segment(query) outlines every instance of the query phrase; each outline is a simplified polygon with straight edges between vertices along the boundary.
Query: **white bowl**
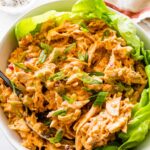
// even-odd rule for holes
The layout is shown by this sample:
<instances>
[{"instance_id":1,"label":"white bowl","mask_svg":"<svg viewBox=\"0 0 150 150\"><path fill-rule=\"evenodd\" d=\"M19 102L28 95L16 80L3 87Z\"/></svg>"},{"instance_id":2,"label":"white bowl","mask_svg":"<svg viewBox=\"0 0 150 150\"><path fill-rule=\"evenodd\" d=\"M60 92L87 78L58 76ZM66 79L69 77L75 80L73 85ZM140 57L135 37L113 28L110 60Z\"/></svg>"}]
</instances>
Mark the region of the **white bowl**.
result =
<instances>
[{"instance_id":1,"label":"white bowl","mask_svg":"<svg viewBox=\"0 0 150 150\"><path fill-rule=\"evenodd\" d=\"M52 1L48 3L42 5L38 7L33 9L21 17L15 22L13 26L11 26L9 30L3 38L0 44L0 70L5 71L6 65L7 67L7 61L11 51L16 47L17 43L14 32L14 27L17 21L23 18L40 14L45 12L49 10L66 11L72 10L71 9L72 5L77 1L75 0L55 0L57 1ZM14 147L19 150L23 150L27 149L22 146L21 145L21 140L17 134L13 131L8 128L8 124L7 119L4 114L1 108L0 109L0 127L6 136L7 138ZM146 34L139 26L135 24L139 36L143 41L145 43L145 47L146 49L150 49L150 40L148 36ZM139 146L138 146L137 150L149 150L150 148L150 134L149 134L144 142Z\"/></svg>"}]
</instances>

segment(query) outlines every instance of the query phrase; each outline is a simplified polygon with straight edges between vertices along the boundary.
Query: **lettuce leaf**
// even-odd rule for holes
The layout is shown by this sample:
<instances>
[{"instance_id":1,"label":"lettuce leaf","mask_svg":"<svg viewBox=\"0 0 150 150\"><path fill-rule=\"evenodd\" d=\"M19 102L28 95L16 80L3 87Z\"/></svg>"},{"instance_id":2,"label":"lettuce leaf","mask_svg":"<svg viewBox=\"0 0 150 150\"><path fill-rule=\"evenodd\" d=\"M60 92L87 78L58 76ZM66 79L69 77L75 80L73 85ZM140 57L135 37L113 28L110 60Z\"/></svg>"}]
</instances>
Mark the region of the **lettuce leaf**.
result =
<instances>
[{"instance_id":1,"label":"lettuce leaf","mask_svg":"<svg viewBox=\"0 0 150 150\"><path fill-rule=\"evenodd\" d=\"M30 33L36 29L37 25L45 22L49 20L50 19L54 18L54 16L56 13L56 11L49 11L45 13L44 14L28 18L26 18L17 23L15 29L15 33L18 40L25 36L26 35Z\"/></svg>"},{"instance_id":2,"label":"lettuce leaf","mask_svg":"<svg viewBox=\"0 0 150 150\"><path fill-rule=\"evenodd\" d=\"M126 40L127 44L133 47L132 56L135 58L133 59L139 60L143 59L143 55L141 55L141 42L139 38L136 34L136 29L134 25L131 20L127 17L123 15L118 14L113 12L109 9L108 9L103 1L103 0L80 0L73 6L72 11L72 12L77 13L83 13L84 16L88 15L91 16L96 16L96 18L99 18L104 20L108 25L112 27L119 32L117 33ZM88 18L87 16L86 18Z\"/></svg>"},{"instance_id":3,"label":"lettuce leaf","mask_svg":"<svg viewBox=\"0 0 150 150\"><path fill-rule=\"evenodd\" d=\"M134 25L130 19L125 16L122 16L118 14L111 14L110 16L109 14L110 21L111 19L110 25L111 23L111 26L117 30L121 36L122 37L126 40L127 44L128 45L133 47L132 54L133 58L137 60L139 60L143 59L143 55L141 55L141 42L139 38L136 34L136 29Z\"/></svg>"},{"instance_id":4,"label":"lettuce leaf","mask_svg":"<svg viewBox=\"0 0 150 150\"><path fill-rule=\"evenodd\" d=\"M45 13L40 15L27 18L24 19L17 23L15 28L15 32L17 39L18 40L19 40L30 33L31 33L37 29L38 25L39 25L49 20L53 20L57 22L55 23L60 23L67 19L71 17L71 12L57 12L54 10L50 10L52 11L49 11Z\"/></svg>"},{"instance_id":5,"label":"lettuce leaf","mask_svg":"<svg viewBox=\"0 0 150 150\"><path fill-rule=\"evenodd\" d=\"M84 16L88 15L91 16L92 16L93 13L93 16L101 17L103 12L109 13L108 12L108 10L104 2L102 1L104 0L91 0L93 1L89 0L78 0L73 6L72 8L72 12L75 13L79 13L83 15Z\"/></svg>"},{"instance_id":6,"label":"lettuce leaf","mask_svg":"<svg viewBox=\"0 0 150 150\"><path fill-rule=\"evenodd\" d=\"M93 150L118 150L118 147L116 146L105 146L103 147L99 147Z\"/></svg>"},{"instance_id":7,"label":"lettuce leaf","mask_svg":"<svg viewBox=\"0 0 150 150\"><path fill-rule=\"evenodd\" d=\"M138 125L135 126L133 125L129 127L131 129L127 131L129 132L127 133L129 137L128 136L128 140L123 143L119 148L118 150L124 150L135 147L141 142L145 139L145 137L148 132L150 120L147 120L143 121ZM121 138L125 139L126 137L124 135L120 135Z\"/></svg>"},{"instance_id":8,"label":"lettuce leaf","mask_svg":"<svg viewBox=\"0 0 150 150\"><path fill-rule=\"evenodd\" d=\"M144 44L145 43L141 42L141 51L144 57L144 61L146 65L149 65L150 63L150 50L145 50L144 48Z\"/></svg>"},{"instance_id":9,"label":"lettuce leaf","mask_svg":"<svg viewBox=\"0 0 150 150\"><path fill-rule=\"evenodd\" d=\"M132 119L129 124L127 133L120 133L119 136L124 142L123 143L119 148L119 150L123 150L135 147L136 146L145 139L146 136L148 132L150 125L150 117L149 119L150 113L150 88L144 90L141 96L140 102L136 105L135 106L133 110L135 112L132 115ZM148 76L150 73L150 65L149 65L145 67L145 70L148 77L148 82L150 87L150 76Z\"/></svg>"},{"instance_id":10,"label":"lettuce leaf","mask_svg":"<svg viewBox=\"0 0 150 150\"><path fill-rule=\"evenodd\" d=\"M31 33L37 29L38 25L42 24L42 23L47 21L50 19L55 20L58 24L64 21L69 19L76 22L81 22L81 20L86 19L99 18L104 20L107 24L119 32L117 33L124 38L126 40L127 44L133 47L132 55L134 59L139 60L143 59L143 55L141 55L141 51L142 47L141 46L141 42L139 38L136 34L136 29L134 25L131 20L127 17L113 12L109 9L108 9L103 1L104 0L79 0L73 5L72 10L72 12L57 12L53 10L47 12L43 14L37 16L31 17L24 19L17 23L15 30L16 36L18 40L30 33Z\"/></svg>"}]
</instances>

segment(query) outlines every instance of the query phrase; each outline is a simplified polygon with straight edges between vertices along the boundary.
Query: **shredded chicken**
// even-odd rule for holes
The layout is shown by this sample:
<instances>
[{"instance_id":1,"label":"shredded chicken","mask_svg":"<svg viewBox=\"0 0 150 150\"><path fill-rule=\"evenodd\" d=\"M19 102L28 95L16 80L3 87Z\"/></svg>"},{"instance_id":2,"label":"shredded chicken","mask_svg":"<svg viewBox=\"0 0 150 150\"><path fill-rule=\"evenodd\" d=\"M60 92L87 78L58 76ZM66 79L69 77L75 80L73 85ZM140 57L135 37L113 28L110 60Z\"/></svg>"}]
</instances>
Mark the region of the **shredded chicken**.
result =
<instances>
[{"instance_id":1,"label":"shredded chicken","mask_svg":"<svg viewBox=\"0 0 150 150\"><path fill-rule=\"evenodd\" d=\"M106 109L102 109L99 113L99 114L92 116L81 125L77 125L80 126L81 126L77 133L77 139L76 149L81 150L83 146L86 149L91 149L95 147L102 146L106 145L108 141L112 141L115 137L114 133L119 132L121 129L123 132L127 132L123 130L127 125L126 123L130 120L131 116L131 111L132 105L129 101L129 99L121 100L121 97L114 97L106 103ZM124 103L126 103L126 107L125 108Z\"/></svg>"},{"instance_id":2,"label":"shredded chicken","mask_svg":"<svg viewBox=\"0 0 150 150\"><path fill-rule=\"evenodd\" d=\"M129 122L131 118L131 112L133 107L139 100L141 94L147 83L147 79L143 65L140 61L135 61L130 55L132 47L128 46L123 38L119 37L115 31L109 27L102 20L95 19L82 22L86 27L86 32L81 25L66 21L60 25L51 20L42 24L39 32L33 35L30 34L23 38L19 42L19 46L11 53L8 66L6 70L6 74L11 81L13 85L17 87L22 93L18 97L15 92L6 86L0 78L0 103L9 120L9 127L17 132L21 138L24 146L32 150L65 150L80 150L84 149L89 150L106 145L115 139L118 132L127 132ZM42 139L34 130L46 136L51 140ZM25 114L28 121L34 129L33 130L29 127L24 119ZM107 94L101 96L99 94Z\"/></svg>"}]
</instances>

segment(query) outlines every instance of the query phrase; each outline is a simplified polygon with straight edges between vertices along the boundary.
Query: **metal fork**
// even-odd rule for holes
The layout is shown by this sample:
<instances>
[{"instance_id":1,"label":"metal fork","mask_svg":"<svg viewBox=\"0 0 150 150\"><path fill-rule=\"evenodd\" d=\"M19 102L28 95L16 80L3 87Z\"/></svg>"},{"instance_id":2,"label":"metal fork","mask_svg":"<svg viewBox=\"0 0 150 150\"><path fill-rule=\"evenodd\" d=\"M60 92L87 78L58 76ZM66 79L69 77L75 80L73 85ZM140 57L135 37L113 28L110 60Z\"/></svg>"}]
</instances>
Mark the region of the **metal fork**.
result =
<instances>
[{"instance_id":1,"label":"metal fork","mask_svg":"<svg viewBox=\"0 0 150 150\"><path fill-rule=\"evenodd\" d=\"M2 78L5 83L6 86L11 88L13 91L14 87L16 89L14 90L16 93L19 98L20 93L21 94L23 93L16 87L17 86L13 87L12 83L9 78L5 76L5 75L1 70L0 72L0 78ZM40 133L33 128L31 124L27 121L26 116L27 118L27 114L22 114L22 118L23 117L26 124L29 128L43 139L49 141L49 138L47 136ZM62 144L62 146L65 150L67 145L68 146L70 150L73 150L75 148L65 144ZM24 107L26 112L27 112L27 108L28 109L22 102L23 107Z\"/></svg>"},{"instance_id":2,"label":"metal fork","mask_svg":"<svg viewBox=\"0 0 150 150\"><path fill-rule=\"evenodd\" d=\"M2 78L5 83L6 86L11 88L13 91L14 87L16 89L14 90L18 97L19 97L19 96L22 92L15 86L12 85L12 83L8 77L1 71L0 72L0 78ZM37 134L42 138L49 141L49 139L45 136L37 132L32 126L33 125L30 125L28 121L26 119L27 116L23 114L22 115L25 121L27 126L33 131ZM22 103L26 110L28 108Z\"/></svg>"}]
</instances>

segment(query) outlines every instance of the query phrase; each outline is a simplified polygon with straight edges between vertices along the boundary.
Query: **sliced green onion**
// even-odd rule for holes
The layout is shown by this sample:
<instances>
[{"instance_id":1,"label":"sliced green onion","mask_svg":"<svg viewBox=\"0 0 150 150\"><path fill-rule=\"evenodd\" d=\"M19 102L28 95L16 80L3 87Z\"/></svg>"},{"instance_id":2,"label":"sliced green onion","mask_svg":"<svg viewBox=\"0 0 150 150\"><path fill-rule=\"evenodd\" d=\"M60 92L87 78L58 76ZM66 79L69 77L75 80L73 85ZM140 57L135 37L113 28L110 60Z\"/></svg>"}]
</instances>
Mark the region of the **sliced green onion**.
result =
<instances>
[{"instance_id":1,"label":"sliced green onion","mask_svg":"<svg viewBox=\"0 0 150 150\"><path fill-rule=\"evenodd\" d=\"M101 40L103 41L106 36L107 38L110 34L110 31L109 30L105 30L104 32Z\"/></svg>"},{"instance_id":2,"label":"sliced green onion","mask_svg":"<svg viewBox=\"0 0 150 150\"><path fill-rule=\"evenodd\" d=\"M65 77L64 73L61 71L59 72L58 72L53 75L49 78L49 80L58 81L64 79Z\"/></svg>"},{"instance_id":3,"label":"sliced green onion","mask_svg":"<svg viewBox=\"0 0 150 150\"><path fill-rule=\"evenodd\" d=\"M25 71L26 72L30 72L32 70L28 68L22 63L14 63L15 66Z\"/></svg>"},{"instance_id":4,"label":"sliced green onion","mask_svg":"<svg viewBox=\"0 0 150 150\"><path fill-rule=\"evenodd\" d=\"M91 76L95 75L96 76L104 76L104 73L100 72L90 72L89 75Z\"/></svg>"},{"instance_id":5,"label":"sliced green onion","mask_svg":"<svg viewBox=\"0 0 150 150\"><path fill-rule=\"evenodd\" d=\"M82 61L88 62L88 53L86 52L84 53L78 52L78 59Z\"/></svg>"},{"instance_id":6,"label":"sliced green onion","mask_svg":"<svg viewBox=\"0 0 150 150\"><path fill-rule=\"evenodd\" d=\"M92 90L86 87L81 88L85 91L90 92L88 93L92 93Z\"/></svg>"},{"instance_id":7,"label":"sliced green onion","mask_svg":"<svg viewBox=\"0 0 150 150\"><path fill-rule=\"evenodd\" d=\"M104 102L106 99L107 94L108 96L108 92L99 92L96 98L96 99L93 104L95 106L101 106Z\"/></svg>"},{"instance_id":8,"label":"sliced green onion","mask_svg":"<svg viewBox=\"0 0 150 150\"><path fill-rule=\"evenodd\" d=\"M63 131L62 130L58 130L55 136L56 137L49 138L50 143L54 144L57 143L61 142L61 141L63 137Z\"/></svg>"},{"instance_id":9,"label":"sliced green onion","mask_svg":"<svg viewBox=\"0 0 150 150\"><path fill-rule=\"evenodd\" d=\"M46 50L47 54L48 53L52 52L53 48L53 47L47 44L42 42L41 44L40 42L40 47L45 50Z\"/></svg>"},{"instance_id":10,"label":"sliced green onion","mask_svg":"<svg viewBox=\"0 0 150 150\"><path fill-rule=\"evenodd\" d=\"M108 37L110 35L110 31L109 30L105 30L103 34L104 36Z\"/></svg>"},{"instance_id":11,"label":"sliced green onion","mask_svg":"<svg viewBox=\"0 0 150 150\"><path fill-rule=\"evenodd\" d=\"M75 100L65 95L64 95L61 97L69 103L72 104Z\"/></svg>"},{"instance_id":12,"label":"sliced green onion","mask_svg":"<svg viewBox=\"0 0 150 150\"><path fill-rule=\"evenodd\" d=\"M62 110L57 110L51 115L53 116L57 116L62 115L60 116L65 116L67 112L67 110L60 109Z\"/></svg>"},{"instance_id":13,"label":"sliced green onion","mask_svg":"<svg viewBox=\"0 0 150 150\"><path fill-rule=\"evenodd\" d=\"M44 125L49 126L51 124L51 120L44 120L43 123Z\"/></svg>"},{"instance_id":14,"label":"sliced green onion","mask_svg":"<svg viewBox=\"0 0 150 150\"><path fill-rule=\"evenodd\" d=\"M63 53L61 48L55 48L50 55L50 62L53 63L56 61L57 61L57 60Z\"/></svg>"},{"instance_id":15,"label":"sliced green onion","mask_svg":"<svg viewBox=\"0 0 150 150\"><path fill-rule=\"evenodd\" d=\"M13 81L10 80L10 84L11 82L13 92L16 93L16 87Z\"/></svg>"},{"instance_id":16,"label":"sliced green onion","mask_svg":"<svg viewBox=\"0 0 150 150\"><path fill-rule=\"evenodd\" d=\"M44 63L47 57L47 52L46 54L45 50L42 50L42 52L40 54L37 64L41 64Z\"/></svg>"},{"instance_id":17,"label":"sliced green onion","mask_svg":"<svg viewBox=\"0 0 150 150\"><path fill-rule=\"evenodd\" d=\"M64 53L66 54L71 51L75 46L76 48L76 43L73 43L71 44L67 47L65 48Z\"/></svg>"},{"instance_id":18,"label":"sliced green onion","mask_svg":"<svg viewBox=\"0 0 150 150\"><path fill-rule=\"evenodd\" d=\"M102 82L95 79L87 74L83 74L81 78L79 79L82 81L84 82L82 83L89 84L101 84Z\"/></svg>"},{"instance_id":19,"label":"sliced green onion","mask_svg":"<svg viewBox=\"0 0 150 150\"><path fill-rule=\"evenodd\" d=\"M89 32L89 30L86 24L82 22L80 24L80 29L85 32Z\"/></svg>"},{"instance_id":20,"label":"sliced green onion","mask_svg":"<svg viewBox=\"0 0 150 150\"><path fill-rule=\"evenodd\" d=\"M48 55L52 52L53 48L49 45L44 43L40 43L40 47L43 49L40 54L37 64L41 64L45 62L47 57L48 57Z\"/></svg>"}]
</instances>

